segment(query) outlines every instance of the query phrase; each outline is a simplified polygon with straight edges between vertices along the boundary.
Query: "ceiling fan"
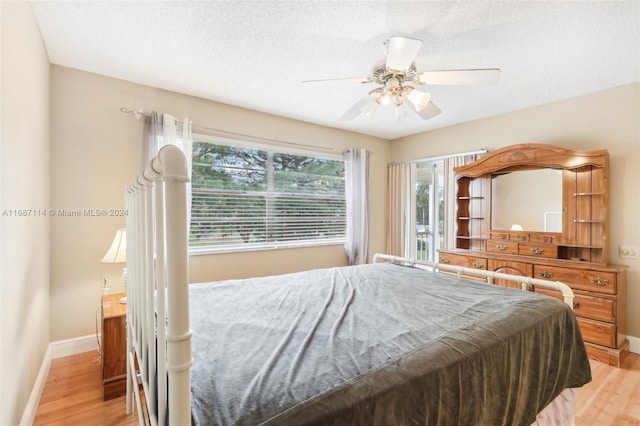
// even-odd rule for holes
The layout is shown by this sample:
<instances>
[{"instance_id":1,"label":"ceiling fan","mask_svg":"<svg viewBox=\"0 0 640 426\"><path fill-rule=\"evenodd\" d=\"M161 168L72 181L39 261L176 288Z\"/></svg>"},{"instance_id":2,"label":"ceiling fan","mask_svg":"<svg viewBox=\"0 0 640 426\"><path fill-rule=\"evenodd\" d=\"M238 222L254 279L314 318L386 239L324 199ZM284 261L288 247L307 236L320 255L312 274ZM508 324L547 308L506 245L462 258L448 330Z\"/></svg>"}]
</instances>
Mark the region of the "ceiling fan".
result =
<instances>
[{"instance_id":1,"label":"ceiling fan","mask_svg":"<svg viewBox=\"0 0 640 426\"><path fill-rule=\"evenodd\" d=\"M469 69L430 71L418 72L414 63L415 58L422 44L421 40L395 36L390 38L388 45L388 54L385 62L374 67L370 76L362 78L350 79L309 80L304 82L314 82L344 80L355 80L367 84L371 83L376 84L375 88L357 102L341 116L341 120L346 121L351 120L362 114L371 117L379 105L389 105L393 102L395 106L396 120L400 121L407 117L406 105L425 121L441 113L441 110L432 103L430 93L419 90L416 86L427 85L465 85L488 84L496 83L500 76L500 70L495 68L485 69Z\"/></svg>"}]
</instances>

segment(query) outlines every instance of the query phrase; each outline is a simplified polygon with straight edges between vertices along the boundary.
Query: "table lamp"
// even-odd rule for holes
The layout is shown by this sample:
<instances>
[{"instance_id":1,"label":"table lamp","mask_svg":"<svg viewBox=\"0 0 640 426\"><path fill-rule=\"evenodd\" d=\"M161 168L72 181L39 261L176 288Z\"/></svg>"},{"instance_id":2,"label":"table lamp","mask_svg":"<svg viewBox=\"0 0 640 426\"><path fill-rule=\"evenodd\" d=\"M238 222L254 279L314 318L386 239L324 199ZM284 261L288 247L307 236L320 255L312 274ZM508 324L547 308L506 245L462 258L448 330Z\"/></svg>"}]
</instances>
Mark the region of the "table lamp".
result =
<instances>
[{"instance_id":1,"label":"table lamp","mask_svg":"<svg viewBox=\"0 0 640 426\"><path fill-rule=\"evenodd\" d=\"M118 229L112 243L109 249L101 261L103 263L126 263L126 229ZM127 277L126 266L124 266L122 274L124 287L127 287ZM127 301L126 297L120 298L120 303L126 303Z\"/></svg>"}]
</instances>

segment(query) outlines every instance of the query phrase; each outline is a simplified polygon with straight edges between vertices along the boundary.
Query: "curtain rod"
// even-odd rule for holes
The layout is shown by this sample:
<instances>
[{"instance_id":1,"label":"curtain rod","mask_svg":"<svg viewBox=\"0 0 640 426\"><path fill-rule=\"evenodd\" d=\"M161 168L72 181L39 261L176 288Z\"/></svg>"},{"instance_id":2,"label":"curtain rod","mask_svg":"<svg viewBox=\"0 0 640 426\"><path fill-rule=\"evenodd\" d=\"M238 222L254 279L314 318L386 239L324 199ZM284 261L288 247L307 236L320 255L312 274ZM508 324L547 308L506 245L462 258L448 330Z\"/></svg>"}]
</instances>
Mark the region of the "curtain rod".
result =
<instances>
[{"instance_id":1,"label":"curtain rod","mask_svg":"<svg viewBox=\"0 0 640 426\"><path fill-rule=\"evenodd\" d=\"M431 157L414 160L401 161L397 162L389 163L390 165L401 164L419 163L424 162L428 162L446 159L450 158L455 157L470 155L483 154L487 154L488 150L483 148L478 150L466 152L442 155Z\"/></svg>"},{"instance_id":2,"label":"curtain rod","mask_svg":"<svg viewBox=\"0 0 640 426\"><path fill-rule=\"evenodd\" d=\"M193 127L214 132L218 132L227 135L253 139L259 141L287 145L309 148L326 151L337 152L335 149L331 148L285 141L277 139L273 139L249 135L217 128L209 127L196 124L192 124ZM134 114L134 115L138 121L143 116L150 116L151 114L142 110L130 110L125 107L120 107L120 112L128 114ZM181 120L176 119L176 121L182 123Z\"/></svg>"}]
</instances>

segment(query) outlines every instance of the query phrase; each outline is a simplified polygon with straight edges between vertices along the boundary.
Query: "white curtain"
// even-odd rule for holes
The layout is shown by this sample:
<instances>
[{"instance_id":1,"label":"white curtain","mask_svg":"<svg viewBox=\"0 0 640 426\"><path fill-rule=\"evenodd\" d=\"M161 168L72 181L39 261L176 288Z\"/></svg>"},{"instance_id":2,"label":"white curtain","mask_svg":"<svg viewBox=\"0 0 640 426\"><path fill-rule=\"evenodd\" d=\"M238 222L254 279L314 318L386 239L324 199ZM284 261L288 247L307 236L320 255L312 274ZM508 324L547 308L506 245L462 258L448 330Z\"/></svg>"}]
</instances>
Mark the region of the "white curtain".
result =
<instances>
[{"instance_id":1,"label":"white curtain","mask_svg":"<svg viewBox=\"0 0 640 426\"><path fill-rule=\"evenodd\" d=\"M368 262L369 250L369 195L368 191L369 173L369 152L365 149L351 149L344 152L345 166L345 181L346 215L347 223L345 248L350 265L364 264Z\"/></svg>"},{"instance_id":2,"label":"white curtain","mask_svg":"<svg viewBox=\"0 0 640 426\"><path fill-rule=\"evenodd\" d=\"M390 164L388 171L388 203L389 207L387 225L387 244L386 253L392 255L406 257L416 257L416 224L415 211L416 163L406 163L404 164Z\"/></svg>"},{"instance_id":3,"label":"white curtain","mask_svg":"<svg viewBox=\"0 0 640 426\"><path fill-rule=\"evenodd\" d=\"M186 158L189 178L191 178L192 160L192 121L186 118L179 122L174 116L153 111L149 116L144 116L144 124L139 160L139 170L143 170L147 166L149 162L158 152L162 146L170 144L175 145L182 149ZM191 216L191 186L187 184L187 219L189 224Z\"/></svg>"},{"instance_id":4,"label":"white curtain","mask_svg":"<svg viewBox=\"0 0 640 426\"><path fill-rule=\"evenodd\" d=\"M147 167L150 160L155 156L162 145L163 129L163 114L154 111L147 116L143 115L143 131L140 146L140 151L138 168L138 172L142 171Z\"/></svg>"}]
</instances>

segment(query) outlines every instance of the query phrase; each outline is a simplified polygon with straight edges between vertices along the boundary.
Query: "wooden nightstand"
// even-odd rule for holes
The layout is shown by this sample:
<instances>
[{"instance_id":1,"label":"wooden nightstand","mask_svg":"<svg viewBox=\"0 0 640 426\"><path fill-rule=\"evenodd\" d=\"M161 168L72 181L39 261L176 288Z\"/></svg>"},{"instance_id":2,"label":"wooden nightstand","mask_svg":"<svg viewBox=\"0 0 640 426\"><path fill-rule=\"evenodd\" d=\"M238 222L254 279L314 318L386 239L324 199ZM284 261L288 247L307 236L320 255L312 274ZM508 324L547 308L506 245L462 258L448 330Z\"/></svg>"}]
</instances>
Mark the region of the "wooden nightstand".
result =
<instances>
[{"instance_id":1,"label":"wooden nightstand","mask_svg":"<svg viewBox=\"0 0 640 426\"><path fill-rule=\"evenodd\" d=\"M126 393L126 311L127 305L119 302L121 298L126 296L126 293L102 295L101 306L102 330L101 339L104 400L111 399Z\"/></svg>"}]
</instances>

